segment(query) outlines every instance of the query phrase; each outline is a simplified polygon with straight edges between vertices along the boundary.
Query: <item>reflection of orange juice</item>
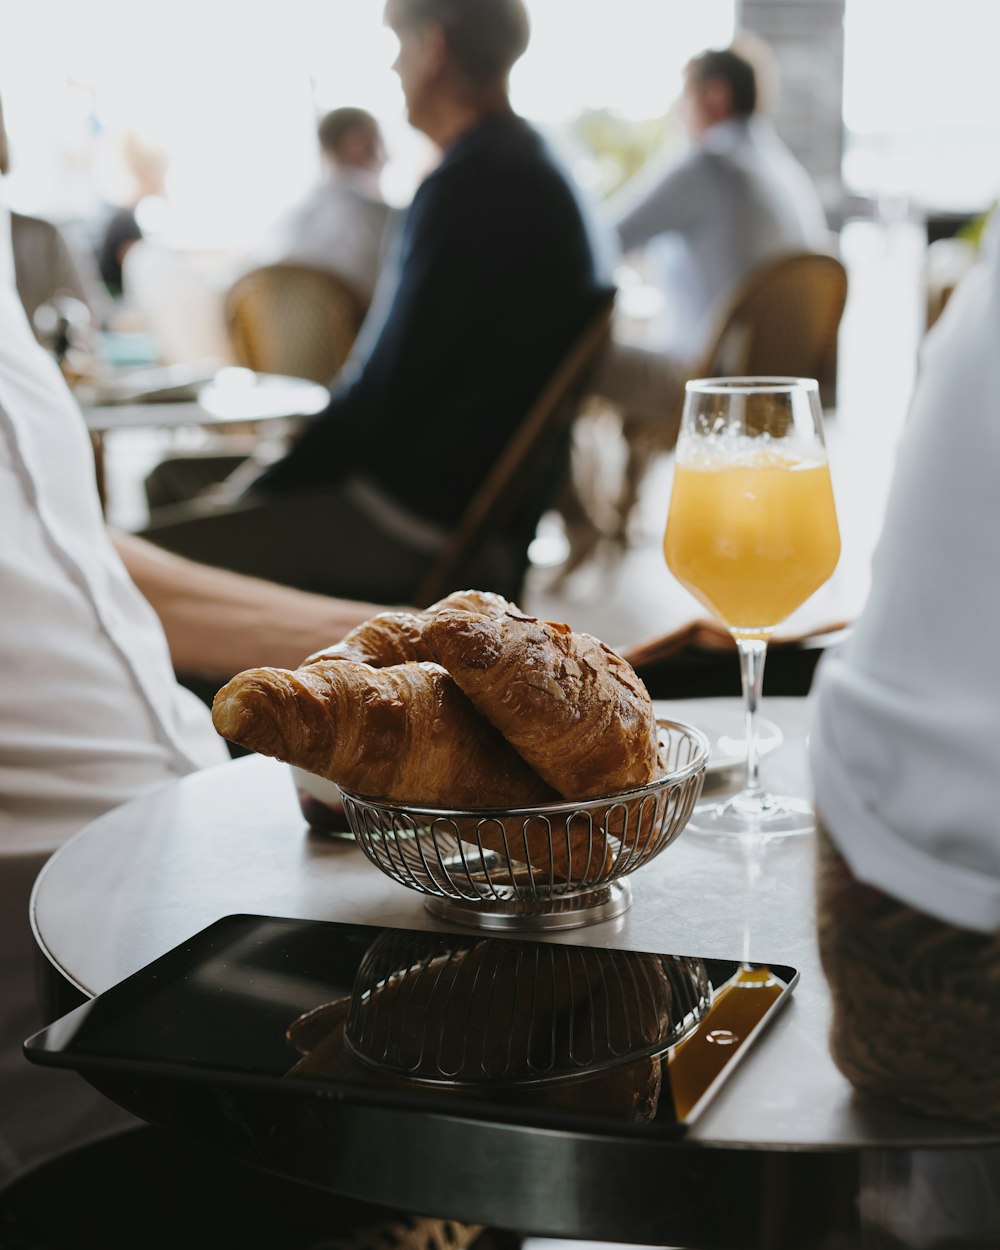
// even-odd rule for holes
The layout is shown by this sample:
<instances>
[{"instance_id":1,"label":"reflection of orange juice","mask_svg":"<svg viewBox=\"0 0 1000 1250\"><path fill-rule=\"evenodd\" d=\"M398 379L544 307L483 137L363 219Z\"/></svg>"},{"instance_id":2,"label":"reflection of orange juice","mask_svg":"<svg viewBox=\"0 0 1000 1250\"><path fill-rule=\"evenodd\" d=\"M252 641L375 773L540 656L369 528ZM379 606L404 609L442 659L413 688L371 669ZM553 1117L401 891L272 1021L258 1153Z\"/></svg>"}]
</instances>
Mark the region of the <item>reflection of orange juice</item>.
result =
<instances>
[{"instance_id":1,"label":"reflection of orange juice","mask_svg":"<svg viewBox=\"0 0 1000 1250\"><path fill-rule=\"evenodd\" d=\"M664 545L667 564L678 579L730 628L745 634L764 634L790 614L831 575L839 557L840 541L828 465L819 459L804 460L770 451L745 453L736 458L702 457L677 462Z\"/></svg>"},{"instance_id":2,"label":"reflection of orange juice","mask_svg":"<svg viewBox=\"0 0 1000 1250\"><path fill-rule=\"evenodd\" d=\"M684 1118L705 1093L733 1053L747 1038L785 988L783 983L775 979L766 966L741 970L714 993L711 1007L694 1032L681 1040L668 1055L668 1071L677 1117Z\"/></svg>"}]
</instances>

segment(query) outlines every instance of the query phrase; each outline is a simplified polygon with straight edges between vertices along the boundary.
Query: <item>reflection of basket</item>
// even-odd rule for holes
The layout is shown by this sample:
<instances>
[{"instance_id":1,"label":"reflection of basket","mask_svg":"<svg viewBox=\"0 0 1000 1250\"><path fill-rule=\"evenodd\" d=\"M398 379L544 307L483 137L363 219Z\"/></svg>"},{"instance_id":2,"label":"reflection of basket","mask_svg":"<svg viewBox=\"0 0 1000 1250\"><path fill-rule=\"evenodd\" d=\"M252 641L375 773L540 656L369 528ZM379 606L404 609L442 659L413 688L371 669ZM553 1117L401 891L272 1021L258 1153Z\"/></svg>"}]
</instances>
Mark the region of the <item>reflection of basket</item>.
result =
<instances>
[{"instance_id":1,"label":"reflection of basket","mask_svg":"<svg viewBox=\"0 0 1000 1250\"><path fill-rule=\"evenodd\" d=\"M664 1052L697 1025L709 1005L710 989L704 964L699 960L622 951L446 935L388 931L379 936L364 957L355 980L344 1037L348 1049L357 1058L389 1075L439 1083L520 1085L587 1076L613 1068L620 1069Z\"/></svg>"},{"instance_id":2,"label":"reflection of basket","mask_svg":"<svg viewBox=\"0 0 1000 1250\"><path fill-rule=\"evenodd\" d=\"M664 776L644 787L601 798L550 804L529 809L447 811L369 799L344 791L343 798L350 827L366 855L391 878L428 896L427 908L438 916L477 927L501 929L562 928L600 921L621 913L629 905L629 886L621 879L664 850L682 831L700 794L709 752L708 739L698 730L678 722L660 721L661 757L667 766Z\"/></svg>"}]
</instances>

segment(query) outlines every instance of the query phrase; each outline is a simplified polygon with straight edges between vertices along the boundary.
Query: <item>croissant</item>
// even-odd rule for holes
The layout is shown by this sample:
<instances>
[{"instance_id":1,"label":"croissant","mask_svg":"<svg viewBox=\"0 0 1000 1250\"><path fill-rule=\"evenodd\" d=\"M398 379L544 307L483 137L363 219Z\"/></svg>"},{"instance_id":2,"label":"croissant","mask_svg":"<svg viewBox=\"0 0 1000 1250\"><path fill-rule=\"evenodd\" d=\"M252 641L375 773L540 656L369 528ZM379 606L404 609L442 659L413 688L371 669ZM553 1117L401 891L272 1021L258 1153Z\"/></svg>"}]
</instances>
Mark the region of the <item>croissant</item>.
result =
<instances>
[{"instance_id":1,"label":"croissant","mask_svg":"<svg viewBox=\"0 0 1000 1250\"><path fill-rule=\"evenodd\" d=\"M408 662L430 661L432 657L422 641L422 629L438 612L452 608L498 617L508 610L520 611L500 595L490 592L467 590L453 593L422 611L396 611L379 613L347 633L340 643L311 655L302 663L309 665L321 660L346 659L369 664L377 668Z\"/></svg>"},{"instance_id":2,"label":"croissant","mask_svg":"<svg viewBox=\"0 0 1000 1250\"><path fill-rule=\"evenodd\" d=\"M380 669L348 660L321 661L294 671L272 668L252 669L235 676L215 697L212 720L222 737L322 776L360 794L420 806L466 809L528 807L559 800L557 795L474 708L447 673L435 663L411 663ZM501 817L482 821L459 818L449 826L459 838L473 845L499 853L505 861L526 862L552 879L578 883L602 879L610 870L612 858L606 835L580 820L554 835L544 821Z\"/></svg>"},{"instance_id":3,"label":"croissant","mask_svg":"<svg viewBox=\"0 0 1000 1250\"><path fill-rule=\"evenodd\" d=\"M569 800L609 794L646 784L658 777L658 745L654 710L648 692L629 664L599 640L561 624L548 623L510 612L494 618L449 609L438 613L424 628L422 639L436 661L445 667L479 711L493 724L540 776Z\"/></svg>"},{"instance_id":4,"label":"croissant","mask_svg":"<svg viewBox=\"0 0 1000 1250\"><path fill-rule=\"evenodd\" d=\"M520 614L520 609L513 603L497 593L474 590L455 591L431 605L425 611L426 615L433 616L445 610L452 609L468 611L481 615L494 617L502 615L508 611L513 611Z\"/></svg>"},{"instance_id":5,"label":"croissant","mask_svg":"<svg viewBox=\"0 0 1000 1250\"><path fill-rule=\"evenodd\" d=\"M216 694L212 721L222 737L322 776L362 795L437 807L478 807L531 805L557 797L467 700L444 670L432 663L411 663L379 669L349 660L320 661L296 670L261 668L241 672Z\"/></svg>"},{"instance_id":6,"label":"croissant","mask_svg":"<svg viewBox=\"0 0 1000 1250\"><path fill-rule=\"evenodd\" d=\"M423 614L400 611L379 613L348 632L340 642L310 656L303 663L303 667L321 662L337 660L348 660L382 668L401 663L430 661L431 657L420 639L424 623Z\"/></svg>"}]
</instances>

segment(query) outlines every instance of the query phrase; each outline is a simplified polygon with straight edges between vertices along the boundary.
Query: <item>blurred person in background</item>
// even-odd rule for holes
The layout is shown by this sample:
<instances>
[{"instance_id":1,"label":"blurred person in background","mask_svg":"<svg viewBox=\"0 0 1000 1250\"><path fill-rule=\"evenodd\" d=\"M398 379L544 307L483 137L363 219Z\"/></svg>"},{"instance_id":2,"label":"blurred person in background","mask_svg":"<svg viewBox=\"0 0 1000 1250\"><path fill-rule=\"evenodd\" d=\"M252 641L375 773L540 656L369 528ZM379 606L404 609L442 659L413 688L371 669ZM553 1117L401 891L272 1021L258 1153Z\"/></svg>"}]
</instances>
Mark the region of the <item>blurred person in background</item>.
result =
<instances>
[{"instance_id":1,"label":"blurred person in background","mask_svg":"<svg viewBox=\"0 0 1000 1250\"><path fill-rule=\"evenodd\" d=\"M0 1187L31 1166L120 1125L128 1118L73 1075L31 1066L21 1054L21 1042L43 1024L36 996L35 955L28 911L32 882L50 854L83 825L129 799L229 756L202 703L177 683L174 669L212 679L217 687L242 668L268 664L292 667L378 610L375 605L325 599L200 566L106 529L97 494L92 452L83 417L53 362L36 342L10 284L0 284L0 526L6 538L0 545L0 832ZM0 1218L0 1245L7 1227Z\"/></svg>"},{"instance_id":2,"label":"blurred person in background","mask_svg":"<svg viewBox=\"0 0 1000 1250\"><path fill-rule=\"evenodd\" d=\"M342 107L327 113L319 122L317 136L326 175L303 202L279 219L251 258L255 265L286 263L327 270L342 279L358 298L363 309L369 307L382 258L391 211L381 195L380 176L386 157L384 142L376 119L362 108Z\"/></svg>"},{"instance_id":3,"label":"blurred person in background","mask_svg":"<svg viewBox=\"0 0 1000 1250\"><path fill-rule=\"evenodd\" d=\"M657 163L628 183L607 208L607 218L626 256L637 254L662 296L662 310L648 324L639 342L617 332L603 355L593 383L593 393L619 412L628 455L617 511L617 541L626 542L629 517L637 501L640 483L655 453L672 449L678 434L684 381L700 370L702 354L709 348L717 316L742 279L756 266L787 251L828 249L830 240L824 211L815 185L759 109L760 85L771 86L763 50L755 47L754 59L763 65L762 84L750 58L733 49L703 51L687 64L678 110L690 147L681 158ZM575 508L570 544L578 549L567 567L571 568L590 550L598 532Z\"/></svg>"},{"instance_id":4,"label":"blurred person in background","mask_svg":"<svg viewBox=\"0 0 1000 1250\"><path fill-rule=\"evenodd\" d=\"M99 272L108 292L115 299L123 296L123 265L130 248L145 236L138 215L144 200L164 197L167 162L166 154L156 146L144 141L136 134L128 132L121 139L121 154L129 187L124 203L110 208L102 227L96 249Z\"/></svg>"},{"instance_id":5,"label":"blurred person in background","mask_svg":"<svg viewBox=\"0 0 1000 1250\"><path fill-rule=\"evenodd\" d=\"M89 322L90 304L83 279L69 247L59 229L47 220L11 211L4 202L3 179L10 171L10 150L0 99L0 281L15 287L36 337L48 347L57 351L60 319Z\"/></svg>"},{"instance_id":6,"label":"blurred person in background","mask_svg":"<svg viewBox=\"0 0 1000 1250\"><path fill-rule=\"evenodd\" d=\"M508 74L528 44L529 22L521 0L389 0L385 18L399 39L398 72L411 124L442 150L441 162L421 183L395 237L369 313L326 409L309 421L288 452L250 482L154 510L144 536L167 549L210 563L307 589L380 602L411 602L421 577L443 551L455 526L530 406L610 293L577 193L535 130L511 110ZM503 543L488 588L516 593L524 553Z\"/></svg>"},{"instance_id":7,"label":"blurred person in background","mask_svg":"<svg viewBox=\"0 0 1000 1250\"><path fill-rule=\"evenodd\" d=\"M827 249L831 238L817 188L758 107L758 75L751 61L733 49L703 51L688 63L678 110L691 147L680 159L640 175L608 208L625 254L648 248L650 266L667 303L668 317L661 331L660 349L682 367L696 363L707 346L713 326L713 313L752 268L786 251Z\"/></svg>"}]
</instances>

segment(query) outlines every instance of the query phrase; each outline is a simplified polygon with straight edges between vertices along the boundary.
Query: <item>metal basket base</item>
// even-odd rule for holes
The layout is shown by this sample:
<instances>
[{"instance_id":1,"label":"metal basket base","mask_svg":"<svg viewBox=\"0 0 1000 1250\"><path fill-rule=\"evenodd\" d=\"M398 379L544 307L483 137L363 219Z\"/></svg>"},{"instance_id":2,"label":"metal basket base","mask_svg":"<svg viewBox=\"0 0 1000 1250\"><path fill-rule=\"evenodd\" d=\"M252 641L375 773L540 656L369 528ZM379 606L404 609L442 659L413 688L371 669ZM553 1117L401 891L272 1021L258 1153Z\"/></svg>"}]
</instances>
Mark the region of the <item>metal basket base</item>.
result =
<instances>
[{"instance_id":1,"label":"metal basket base","mask_svg":"<svg viewBox=\"0 0 1000 1250\"><path fill-rule=\"evenodd\" d=\"M628 880L616 880L581 893L537 901L501 901L483 900L467 901L436 896L425 899L425 908L435 917L474 929L512 932L570 929L606 921L624 913L631 904L631 888Z\"/></svg>"}]
</instances>

